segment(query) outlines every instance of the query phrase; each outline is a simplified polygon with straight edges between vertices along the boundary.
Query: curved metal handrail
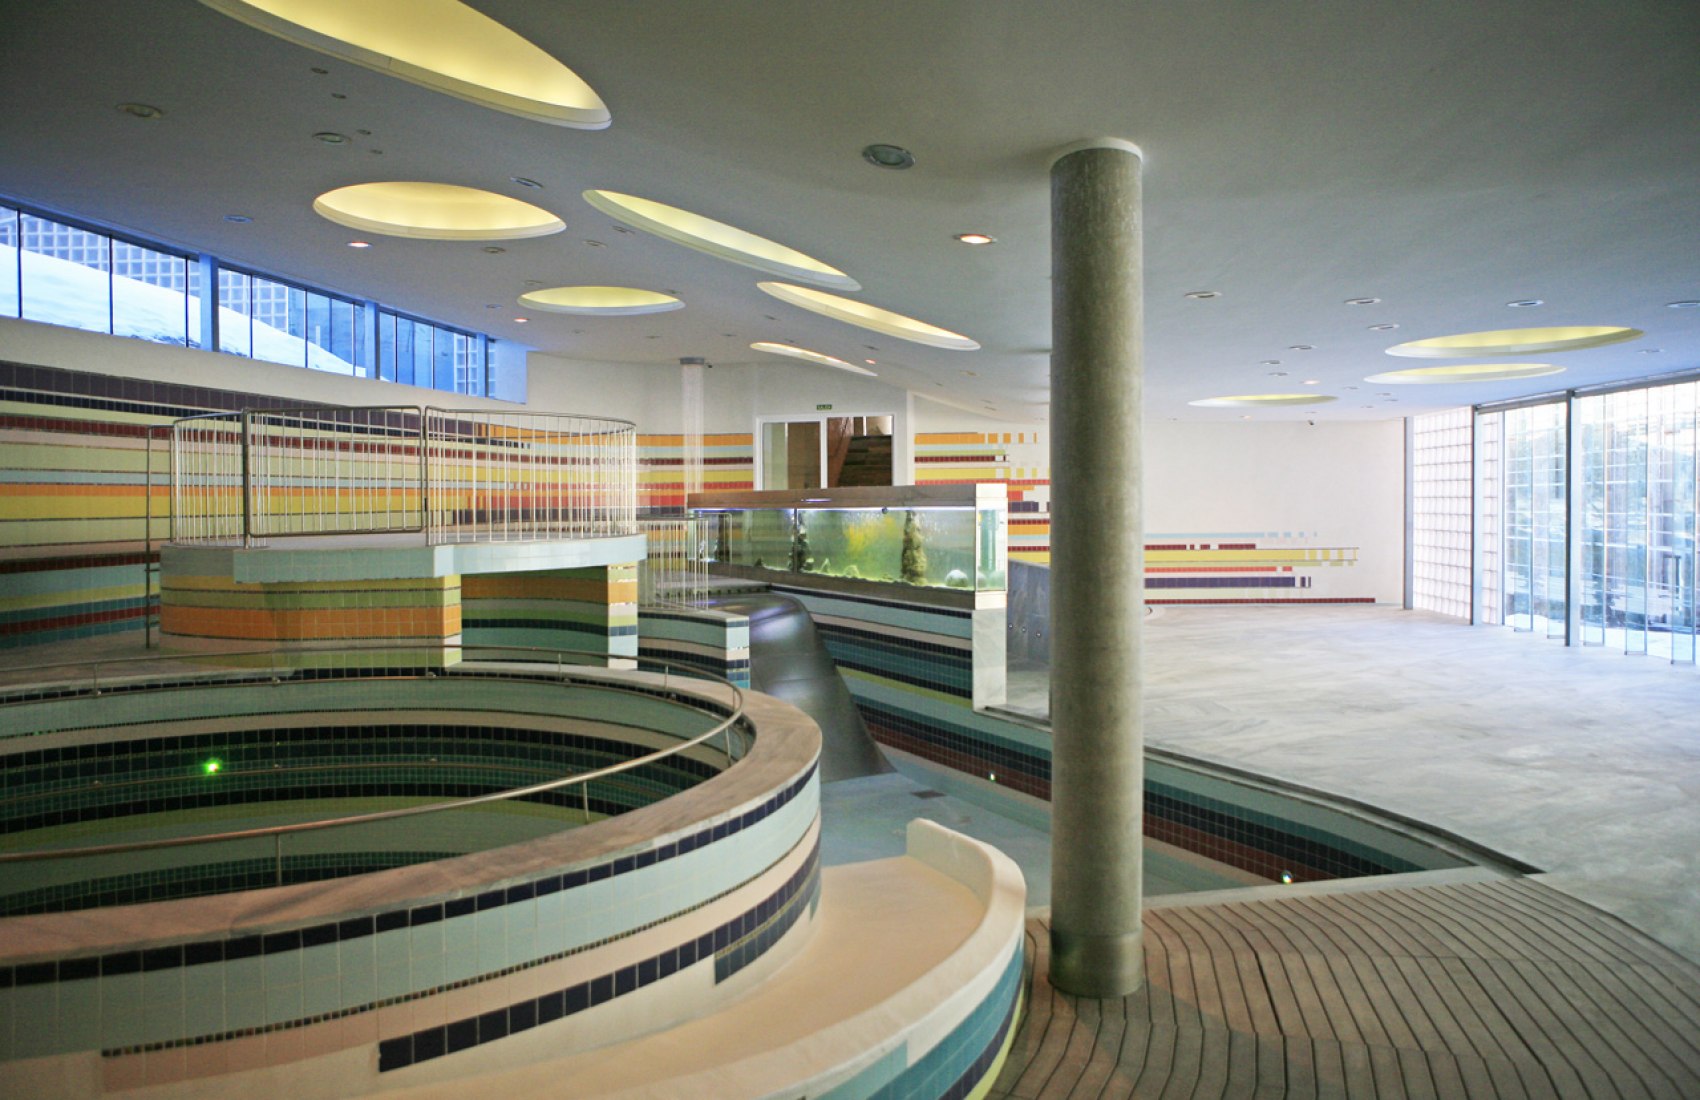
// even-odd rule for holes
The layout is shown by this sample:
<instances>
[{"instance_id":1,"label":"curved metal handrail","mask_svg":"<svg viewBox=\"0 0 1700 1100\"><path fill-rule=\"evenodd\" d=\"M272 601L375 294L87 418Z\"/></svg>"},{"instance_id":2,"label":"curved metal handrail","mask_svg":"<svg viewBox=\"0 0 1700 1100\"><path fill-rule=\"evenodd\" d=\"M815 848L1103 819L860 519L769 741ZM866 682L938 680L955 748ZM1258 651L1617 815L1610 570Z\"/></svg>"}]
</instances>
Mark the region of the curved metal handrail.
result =
<instances>
[{"instance_id":1,"label":"curved metal handrail","mask_svg":"<svg viewBox=\"0 0 1700 1100\"><path fill-rule=\"evenodd\" d=\"M447 811L519 798L591 782L651 764L686 751L725 733L728 766L736 762L731 736L732 727L744 716L744 691L725 678L693 668L685 679L714 681L732 692L731 714L703 734L634 759L587 772L517 788L443 802L319 820L241 830L60 849L37 849L0 853L0 865L63 858L73 858L272 837L281 845L282 836ZM607 653L510 646L461 647L483 653L535 653L552 655L557 662L555 673L564 679L585 666L559 664L563 656L609 658ZM78 662L65 662L16 668L12 672L163 660L157 655ZM206 686L272 685L278 682L275 678L237 681L210 678ZM342 647L305 647L286 651L288 655L319 652L367 653ZM206 656L223 657L279 654L275 649L220 651ZM677 662L651 658L618 658L643 662L670 670L682 666ZM601 688L617 686L621 681L584 677L575 682ZM90 697L101 694L97 679L91 682ZM372 679L396 679L394 673L382 672ZM180 690L190 685L175 683L160 690ZM434 648L399 644L393 648ZM424 671L434 675L438 670L433 666ZM365 670L351 669L356 678ZM462 667L460 674L476 671ZM664 679L663 690L671 690ZM0 706L11 705L0 698ZM281 873L281 848L278 855Z\"/></svg>"}]
</instances>

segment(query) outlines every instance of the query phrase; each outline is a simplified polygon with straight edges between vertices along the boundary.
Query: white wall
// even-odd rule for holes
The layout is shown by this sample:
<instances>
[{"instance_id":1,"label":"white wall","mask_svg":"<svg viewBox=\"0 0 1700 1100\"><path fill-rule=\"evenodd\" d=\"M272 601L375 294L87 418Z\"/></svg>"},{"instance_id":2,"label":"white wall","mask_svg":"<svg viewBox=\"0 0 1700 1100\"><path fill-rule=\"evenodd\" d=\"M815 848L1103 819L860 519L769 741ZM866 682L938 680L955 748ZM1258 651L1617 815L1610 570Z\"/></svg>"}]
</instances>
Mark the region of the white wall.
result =
<instances>
[{"instance_id":1,"label":"white wall","mask_svg":"<svg viewBox=\"0 0 1700 1100\"><path fill-rule=\"evenodd\" d=\"M0 360L115 376L296 399L302 402L350 405L436 405L440 407L510 409L515 406L499 401L264 362L208 351L184 348L22 320L0 317Z\"/></svg>"},{"instance_id":2,"label":"white wall","mask_svg":"<svg viewBox=\"0 0 1700 1100\"><path fill-rule=\"evenodd\" d=\"M1263 532L1303 533L1307 544L1358 548L1358 564L1351 569L1351 587L1388 604L1403 600L1404 479L1403 420L1306 426L1302 423L1236 424L1149 422L1145 425L1145 526L1148 534ZM1318 586L1330 579L1323 570Z\"/></svg>"}]
</instances>

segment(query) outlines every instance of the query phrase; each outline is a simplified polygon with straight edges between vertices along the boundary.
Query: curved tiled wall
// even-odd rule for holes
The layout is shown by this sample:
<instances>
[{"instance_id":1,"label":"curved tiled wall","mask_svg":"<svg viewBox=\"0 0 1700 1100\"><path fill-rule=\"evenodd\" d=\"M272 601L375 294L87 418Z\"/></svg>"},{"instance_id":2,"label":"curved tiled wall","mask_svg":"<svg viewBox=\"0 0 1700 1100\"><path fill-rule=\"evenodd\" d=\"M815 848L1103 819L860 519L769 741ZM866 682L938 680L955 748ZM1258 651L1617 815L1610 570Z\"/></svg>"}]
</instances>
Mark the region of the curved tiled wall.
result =
<instances>
[{"instance_id":1,"label":"curved tiled wall","mask_svg":"<svg viewBox=\"0 0 1700 1100\"><path fill-rule=\"evenodd\" d=\"M454 1053L539 1027L552 1027L551 1045L564 1050L595 1046L615 1037L701 1012L783 961L811 924L818 888L818 735L805 717L782 703L752 696L745 720L755 735L746 757L687 791L578 828L475 854L331 881L116 908L12 917L0 923L0 1094L47 1092L75 1095L176 1081L191 1089L212 1075L288 1065L290 1074L269 1076L278 1095L293 1094L312 1081L335 1082L337 1093L375 1090L382 1076L455 1075ZM353 684L305 679L284 684L40 701L7 709L26 728L59 730L27 738L28 752L92 743L122 715L131 738L195 737L239 699L250 727L329 707L349 711ZM504 709L562 718L597 737L627 739L645 728L697 733L727 697L710 684L638 676L631 680L644 694L513 680L498 683ZM370 681L357 698L360 709L428 705L436 712L493 710L488 684L453 675L415 681Z\"/></svg>"}]
</instances>

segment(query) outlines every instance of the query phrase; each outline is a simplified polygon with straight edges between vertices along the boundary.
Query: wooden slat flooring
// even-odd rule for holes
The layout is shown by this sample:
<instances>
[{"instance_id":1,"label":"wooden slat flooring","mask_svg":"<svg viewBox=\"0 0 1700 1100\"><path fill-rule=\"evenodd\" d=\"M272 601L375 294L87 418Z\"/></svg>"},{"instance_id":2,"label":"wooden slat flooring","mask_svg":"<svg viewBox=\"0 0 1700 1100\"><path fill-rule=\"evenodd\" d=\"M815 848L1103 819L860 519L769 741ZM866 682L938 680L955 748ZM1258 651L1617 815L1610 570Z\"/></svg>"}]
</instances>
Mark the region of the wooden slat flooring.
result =
<instances>
[{"instance_id":1,"label":"wooden slat flooring","mask_svg":"<svg viewBox=\"0 0 1700 1100\"><path fill-rule=\"evenodd\" d=\"M1049 928L1044 917L1028 922L1031 994L1025 1016L991 1098L1102 1098L1381 1097L1425 1100L1569 1097L1700 1100L1700 968L1602 912L1528 879L1503 880L1155 909L1145 912L1147 987L1131 998L1103 1001L1075 998L1054 990L1047 980Z\"/></svg>"}]
</instances>

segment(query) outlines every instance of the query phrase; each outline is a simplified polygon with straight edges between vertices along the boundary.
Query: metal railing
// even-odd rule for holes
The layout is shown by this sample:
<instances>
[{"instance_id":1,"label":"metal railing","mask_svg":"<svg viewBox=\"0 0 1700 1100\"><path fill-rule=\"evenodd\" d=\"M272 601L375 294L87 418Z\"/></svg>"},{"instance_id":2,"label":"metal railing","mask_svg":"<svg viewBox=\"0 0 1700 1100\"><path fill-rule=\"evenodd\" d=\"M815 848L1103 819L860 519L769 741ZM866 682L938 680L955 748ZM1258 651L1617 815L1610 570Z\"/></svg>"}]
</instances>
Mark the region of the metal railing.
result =
<instances>
[{"instance_id":1,"label":"metal railing","mask_svg":"<svg viewBox=\"0 0 1700 1100\"><path fill-rule=\"evenodd\" d=\"M722 736L720 750L729 768L748 753L751 737L743 728L744 692L726 679L676 662L649 658L620 658L663 670L660 683L641 683L586 666L588 662L607 662L608 654L532 647L462 647L466 652L513 662L515 653L539 658L524 665L503 664L500 668L419 666L418 677L465 676L501 680L553 680L569 686L640 693L656 690L676 699L674 680L710 681L731 694L727 715L704 732L653 752L606 767L525 786L424 805L274 826L77 847L0 852L0 865L130 853L205 844L272 838L278 884L283 881L283 838L292 835L450 811L580 786L586 824L590 819L590 783L657 763ZM204 657L223 659L265 656L273 660L271 667L223 670L186 681L182 675L119 679L111 671L143 662L157 666L162 658L151 656L39 665L9 670L13 673L36 673L66 668L86 670L69 683L49 684L41 677L31 677L32 687L22 691L0 688L0 714L6 705L39 701L44 697L98 696L116 691L177 691L211 687L274 686L301 669L285 663L306 654L333 652L363 658L369 651L338 646L223 651ZM393 668L373 669L356 666L338 670L310 669L315 682L333 673L343 678L395 680L400 674Z\"/></svg>"},{"instance_id":2,"label":"metal railing","mask_svg":"<svg viewBox=\"0 0 1700 1100\"><path fill-rule=\"evenodd\" d=\"M172 542L249 545L273 537L423 533L428 543L506 541L633 534L636 516L636 429L632 422L598 417L408 406L253 408L184 418L172 425L171 458Z\"/></svg>"}]
</instances>

